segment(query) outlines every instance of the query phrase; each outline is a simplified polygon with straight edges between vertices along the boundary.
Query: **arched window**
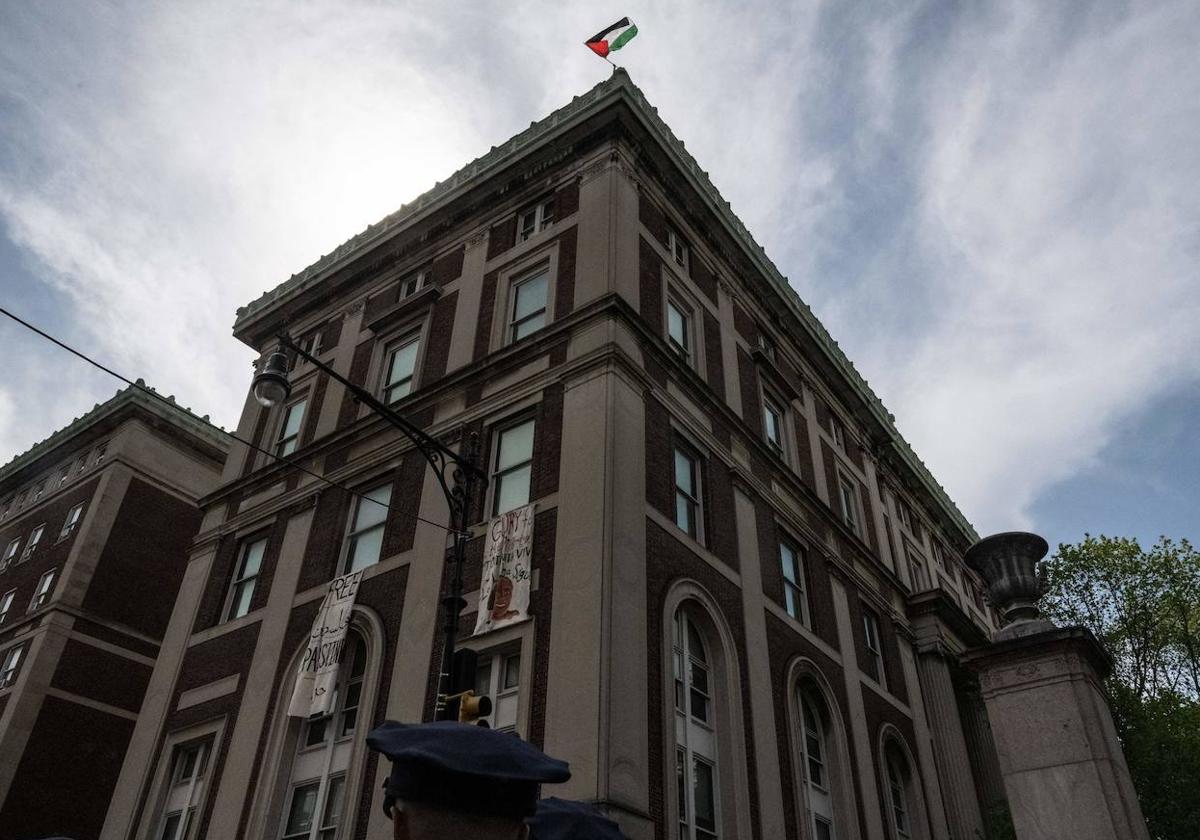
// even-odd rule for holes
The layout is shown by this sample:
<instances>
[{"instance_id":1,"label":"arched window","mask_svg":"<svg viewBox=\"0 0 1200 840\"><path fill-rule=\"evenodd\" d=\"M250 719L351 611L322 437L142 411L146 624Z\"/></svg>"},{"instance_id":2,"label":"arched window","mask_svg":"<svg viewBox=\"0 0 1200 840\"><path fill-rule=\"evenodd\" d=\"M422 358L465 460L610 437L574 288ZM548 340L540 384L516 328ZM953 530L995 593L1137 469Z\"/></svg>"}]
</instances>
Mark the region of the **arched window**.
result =
<instances>
[{"instance_id":1,"label":"arched window","mask_svg":"<svg viewBox=\"0 0 1200 840\"><path fill-rule=\"evenodd\" d=\"M884 733L881 759L886 811L885 822L890 827L890 835L896 840L923 840L929 836L926 830L926 822L919 778L914 771L909 752L899 735L894 733Z\"/></svg>"},{"instance_id":2,"label":"arched window","mask_svg":"<svg viewBox=\"0 0 1200 840\"><path fill-rule=\"evenodd\" d=\"M858 840L859 828L848 755L848 744L842 719L823 674L810 660L797 659L789 670L789 684L794 686L791 701L791 725L797 814L802 826L799 835L807 840Z\"/></svg>"},{"instance_id":3,"label":"arched window","mask_svg":"<svg viewBox=\"0 0 1200 840\"><path fill-rule=\"evenodd\" d=\"M719 811L718 749L711 660L700 630L684 608L675 611L672 637L675 708L675 768L679 831L682 840L718 840L720 822Z\"/></svg>"}]
</instances>

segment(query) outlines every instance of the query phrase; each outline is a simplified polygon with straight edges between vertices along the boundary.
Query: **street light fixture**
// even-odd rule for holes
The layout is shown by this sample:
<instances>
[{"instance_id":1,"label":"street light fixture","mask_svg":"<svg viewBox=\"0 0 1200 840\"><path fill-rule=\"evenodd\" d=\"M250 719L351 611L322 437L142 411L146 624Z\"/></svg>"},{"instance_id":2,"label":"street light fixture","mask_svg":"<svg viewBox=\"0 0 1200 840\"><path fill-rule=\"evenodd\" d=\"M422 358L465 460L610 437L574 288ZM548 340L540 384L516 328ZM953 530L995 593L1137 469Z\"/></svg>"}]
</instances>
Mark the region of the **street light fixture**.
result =
<instances>
[{"instance_id":1,"label":"street light fixture","mask_svg":"<svg viewBox=\"0 0 1200 840\"><path fill-rule=\"evenodd\" d=\"M462 596L465 549L474 494L477 487L487 487L487 474L476 465L479 445L477 435L472 434L464 442L462 454L451 449L394 411L368 391L353 383L293 342L287 334L279 335L280 348L270 353L253 380L253 393L259 403L268 408L286 401L291 391L286 350L297 354L347 388L354 398L402 432L433 467L448 504L453 545L451 552L452 567L447 592L442 596L444 644L435 717L444 720L449 713L447 700L456 690L452 678L454 667L459 616L467 603Z\"/></svg>"}]
</instances>

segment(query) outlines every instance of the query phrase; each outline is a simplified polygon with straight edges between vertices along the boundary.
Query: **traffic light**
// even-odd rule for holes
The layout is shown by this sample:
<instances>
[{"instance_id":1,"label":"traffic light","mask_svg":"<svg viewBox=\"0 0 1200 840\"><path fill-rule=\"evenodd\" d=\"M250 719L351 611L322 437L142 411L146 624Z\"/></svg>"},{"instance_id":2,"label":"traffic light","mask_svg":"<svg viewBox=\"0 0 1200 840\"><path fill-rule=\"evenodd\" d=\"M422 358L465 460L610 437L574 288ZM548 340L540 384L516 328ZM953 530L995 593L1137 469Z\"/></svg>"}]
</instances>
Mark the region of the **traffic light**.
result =
<instances>
[{"instance_id":1,"label":"traffic light","mask_svg":"<svg viewBox=\"0 0 1200 840\"><path fill-rule=\"evenodd\" d=\"M477 653L470 649L461 649L455 652L451 670L451 693L447 698L438 719L488 726L487 722L480 719L491 714L493 701L486 695L476 696L473 689L477 668Z\"/></svg>"}]
</instances>

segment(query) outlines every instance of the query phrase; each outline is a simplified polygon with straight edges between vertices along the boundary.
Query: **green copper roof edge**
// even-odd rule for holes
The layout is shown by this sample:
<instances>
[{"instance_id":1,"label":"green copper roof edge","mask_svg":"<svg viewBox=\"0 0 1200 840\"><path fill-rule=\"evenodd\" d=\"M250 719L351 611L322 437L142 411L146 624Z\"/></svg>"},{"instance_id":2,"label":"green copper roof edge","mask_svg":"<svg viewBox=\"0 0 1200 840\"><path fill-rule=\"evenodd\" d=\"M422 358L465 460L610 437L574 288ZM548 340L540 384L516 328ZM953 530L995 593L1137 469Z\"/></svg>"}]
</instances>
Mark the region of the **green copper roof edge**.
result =
<instances>
[{"instance_id":1,"label":"green copper roof edge","mask_svg":"<svg viewBox=\"0 0 1200 840\"><path fill-rule=\"evenodd\" d=\"M619 67L610 77L474 161L374 225L367 228L280 285L238 310L234 331L277 302L322 277L339 264L373 247L376 243L456 191L518 158L543 136L598 106L614 93L623 94L676 159L682 171L690 176L701 195L708 197L712 209L767 276L832 363L864 401L875 420L886 430L899 456L971 541L979 539L976 531L896 427L889 412L808 305L801 298L732 209L708 176L624 70Z\"/></svg>"},{"instance_id":2,"label":"green copper roof edge","mask_svg":"<svg viewBox=\"0 0 1200 840\"><path fill-rule=\"evenodd\" d=\"M128 386L104 402L96 404L91 410L73 420L67 425L0 466L0 484L33 462L128 404L136 404L171 421L188 431L208 440L218 447L228 449L233 440L228 433L212 424L206 417L200 417L187 408L173 404L169 405L145 393L135 386ZM173 397L165 398L172 401Z\"/></svg>"}]
</instances>

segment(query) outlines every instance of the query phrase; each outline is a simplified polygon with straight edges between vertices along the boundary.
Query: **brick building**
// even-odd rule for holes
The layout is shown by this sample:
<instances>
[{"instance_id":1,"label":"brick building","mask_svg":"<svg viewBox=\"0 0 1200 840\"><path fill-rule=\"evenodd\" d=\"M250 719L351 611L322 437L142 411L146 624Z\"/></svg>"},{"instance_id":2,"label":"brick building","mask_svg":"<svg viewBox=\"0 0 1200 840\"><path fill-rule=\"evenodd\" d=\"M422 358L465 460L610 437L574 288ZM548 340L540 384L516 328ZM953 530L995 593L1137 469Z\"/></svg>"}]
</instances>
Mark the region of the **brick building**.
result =
<instances>
[{"instance_id":1,"label":"brick building","mask_svg":"<svg viewBox=\"0 0 1200 840\"><path fill-rule=\"evenodd\" d=\"M475 509L460 643L480 651L478 685L497 700L492 725L512 729L571 764L574 777L554 793L602 802L633 838L972 838L1003 800L986 720L956 657L993 627L979 584L959 559L976 534L898 433L887 411L624 72L612 76L238 312L234 335L265 355L284 327L317 357L447 443L478 433L491 488ZM248 395L238 432L361 495L353 495L236 443L211 495L102 836L106 838L383 838L391 835L378 798L386 768L363 747L366 730L383 719L428 720L433 710L446 539L447 508L433 472L407 440L310 364L297 361L287 404L266 410ZM285 715L298 659L329 579L365 568L334 710L324 719L306 720ZM492 514L535 502L530 621L474 636L484 532Z\"/></svg>"},{"instance_id":2,"label":"brick building","mask_svg":"<svg viewBox=\"0 0 1200 840\"><path fill-rule=\"evenodd\" d=\"M99 833L188 560L188 548L200 524L199 498L216 487L228 448L227 437L193 414L130 387L0 468L0 704L0 836L6 839L57 834L91 838Z\"/></svg>"}]
</instances>

